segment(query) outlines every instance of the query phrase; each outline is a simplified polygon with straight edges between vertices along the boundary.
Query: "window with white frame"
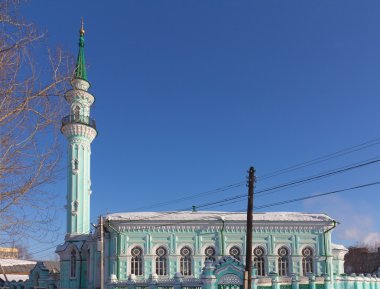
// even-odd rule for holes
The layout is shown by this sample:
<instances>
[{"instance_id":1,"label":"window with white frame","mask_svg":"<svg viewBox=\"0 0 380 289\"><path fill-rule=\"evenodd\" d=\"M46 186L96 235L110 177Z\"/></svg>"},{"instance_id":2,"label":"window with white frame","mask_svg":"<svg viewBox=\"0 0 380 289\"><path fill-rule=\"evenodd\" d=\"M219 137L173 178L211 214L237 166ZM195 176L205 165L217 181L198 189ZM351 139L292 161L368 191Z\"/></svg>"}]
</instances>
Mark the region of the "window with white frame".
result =
<instances>
[{"instance_id":1,"label":"window with white frame","mask_svg":"<svg viewBox=\"0 0 380 289\"><path fill-rule=\"evenodd\" d=\"M254 249L254 263L257 271L257 275L260 276L265 276L265 267L264 252L265 252L263 247L259 246Z\"/></svg>"},{"instance_id":2,"label":"window with white frame","mask_svg":"<svg viewBox=\"0 0 380 289\"><path fill-rule=\"evenodd\" d=\"M282 247L278 249L278 256L279 254L278 261L278 272L279 276L287 276L289 273L289 251L286 247Z\"/></svg>"},{"instance_id":3,"label":"window with white frame","mask_svg":"<svg viewBox=\"0 0 380 289\"><path fill-rule=\"evenodd\" d=\"M302 261L303 275L305 276L309 273L313 273L313 249L309 247L305 247L302 251Z\"/></svg>"},{"instance_id":4,"label":"window with white frame","mask_svg":"<svg viewBox=\"0 0 380 289\"><path fill-rule=\"evenodd\" d=\"M139 247L134 247L131 251L132 258L131 259L131 274L133 274L137 276L141 276L143 274L142 271L142 249Z\"/></svg>"},{"instance_id":5,"label":"window with white frame","mask_svg":"<svg viewBox=\"0 0 380 289\"><path fill-rule=\"evenodd\" d=\"M231 256L238 260L240 260L240 256L241 252L239 247L235 246L234 246L230 248L229 253Z\"/></svg>"},{"instance_id":6,"label":"window with white frame","mask_svg":"<svg viewBox=\"0 0 380 289\"><path fill-rule=\"evenodd\" d=\"M188 247L183 247L180 251L181 256L180 261L180 273L184 276L188 276L192 275L192 268L191 253L191 249Z\"/></svg>"},{"instance_id":7,"label":"window with white frame","mask_svg":"<svg viewBox=\"0 0 380 289\"><path fill-rule=\"evenodd\" d=\"M208 246L205 250L206 260L216 261L215 256L216 252L214 247L210 246Z\"/></svg>"},{"instance_id":8,"label":"window with white frame","mask_svg":"<svg viewBox=\"0 0 380 289\"><path fill-rule=\"evenodd\" d=\"M156 256L157 254L156 261L156 274L160 276L168 275L167 274L167 250L163 247L159 247L156 251Z\"/></svg>"}]
</instances>

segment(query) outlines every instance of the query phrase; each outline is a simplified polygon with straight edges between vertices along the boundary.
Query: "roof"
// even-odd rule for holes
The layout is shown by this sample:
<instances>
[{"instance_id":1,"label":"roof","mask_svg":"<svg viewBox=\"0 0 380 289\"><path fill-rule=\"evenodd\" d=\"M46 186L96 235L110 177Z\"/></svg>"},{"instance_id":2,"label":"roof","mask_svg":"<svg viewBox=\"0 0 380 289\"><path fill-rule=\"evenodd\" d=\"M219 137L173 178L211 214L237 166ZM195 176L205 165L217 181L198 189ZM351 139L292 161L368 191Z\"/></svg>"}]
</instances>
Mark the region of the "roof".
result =
<instances>
[{"instance_id":1,"label":"roof","mask_svg":"<svg viewBox=\"0 0 380 289\"><path fill-rule=\"evenodd\" d=\"M24 281L28 280L29 276L30 275L22 274L6 274L6 276L9 282L16 281L16 282L21 281L25 282ZM6 281L4 274L0 274L0 279L4 281Z\"/></svg>"},{"instance_id":2,"label":"roof","mask_svg":"<svg viewBox=\"0 0 380 289\"><path fill-rule=\"evenodd\" d=\"M44 261L42 262L45 268L51 273L55 273L60 272L60 262L58 261Z\"/></svg>"},{"instance_id":3,"label":"roof","mask_svg":"<svg viewBox=\"0 0 380 289\"><path fill-rule=\"evenodd\" d=\"M135 212L115 213L106 215L106 220L117 221L195 221L205 221L220 220L222 219L226 221L245 221L247 217L246 212L232 212L210 211L174 211L168 212ZM334 220L325 214L302 213L298 212L267 212L265 213L254 213L253 218L254 222L327 222L331 222Z\"/></svg>"},{"instance_id":4,"label":"roof","mask_svg":"<svg viewBox=\"0 0 380 289\"><path fill-rule=\"evenodd\" d=\"M82 79L86 81L88 80L87 78L87 74L85 61L84 52L84 36L83 21L82 23L82 27L80 31L79 46L79 50L77 58L76 66L75 70L74 77L78 79Z\"/></svg>"},{"instance_id":5,"label":"roof","mask_svg":"<svg viewBox=\"0 0 380 289\"><path fill-rule=\"evenodd\" d=\"M20 259L2 258L0 258L0 265L2 266L6 266L23 265L30 264L35 265L36 263L36 261L32 261Z\"/></svg>"},{"instance_id":6,"label":"roof","mask_svg":"<svg viewBox=\"0 0 380 289\"><path fill-rule=\"evenodd\" d=\"M20 274L24 275L24 274L28 275L31 269L32 270L33 269L36 263L35 261L31 261L19 259L0 259L0 264L3 270L1 273L11 274L15 274L16 275Z\"/></svg>"},{"instance_id":7,"label":"roof","mask_svg":"<svg viewBox=\"0 0 380 289\"><path fill-rule=\"evenodd\" d=\"M332 250L341 250L348 251L348 249L343 245L339 244L331 243Z\"/></svg>"}]
</instances>

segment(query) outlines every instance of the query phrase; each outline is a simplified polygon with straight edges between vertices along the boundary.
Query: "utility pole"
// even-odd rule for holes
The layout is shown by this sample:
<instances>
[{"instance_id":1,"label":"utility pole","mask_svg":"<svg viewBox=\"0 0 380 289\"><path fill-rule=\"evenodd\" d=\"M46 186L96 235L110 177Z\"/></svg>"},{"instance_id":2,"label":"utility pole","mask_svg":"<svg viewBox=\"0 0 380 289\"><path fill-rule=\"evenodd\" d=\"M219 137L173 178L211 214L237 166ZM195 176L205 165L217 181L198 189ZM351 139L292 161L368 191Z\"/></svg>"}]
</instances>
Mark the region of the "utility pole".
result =
<instances>
[{"instance_id":1,"label":"utility pole","mask_svg":"<svg viewBox=\"0 0 380 289\"><path fill-rule=\"evenodd\" d=\"M253 198L254 190L255 172L254 168L250 167L249 171L248 182L248 196L247 217L247 221L246 254L246 263L244 275L244 289L252 289L252 238L253 232L252 234L253 224Z\"/></svg>"},{"instance_id":2,"label":"utility pole","mask_svg":"<svg viewBox=\"0 0 380 289\"><path fill-rule=\"evenodd\" d=\"M104 226L103 222L103 218L104 217L100 216L100 289L104 289L104 236L104 230L103 226Z\"/></svg>"}]
</instances>

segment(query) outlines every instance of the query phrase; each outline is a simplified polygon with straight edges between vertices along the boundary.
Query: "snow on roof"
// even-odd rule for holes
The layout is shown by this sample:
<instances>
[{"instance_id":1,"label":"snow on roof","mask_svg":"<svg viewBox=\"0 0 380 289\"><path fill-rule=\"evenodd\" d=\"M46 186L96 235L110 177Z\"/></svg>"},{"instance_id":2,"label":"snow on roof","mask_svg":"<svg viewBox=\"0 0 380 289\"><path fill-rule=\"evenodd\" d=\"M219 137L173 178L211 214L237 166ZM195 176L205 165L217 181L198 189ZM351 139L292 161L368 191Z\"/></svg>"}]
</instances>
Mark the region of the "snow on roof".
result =
<instances>
[{"instance_id":1,"label":"snow on roof","mask_svg":"<svg viewBox=\"0 0 380 289\"><path fill-rule=\"evenodd\" d=\"M119 221L205 221L220 220L222 219L226 221L245 221L247 216L245 212L232 212L210 211L173 211L171 212L137 212L115 213L106 215L106 220ZM330 222L334 220L325 214L302 213L296 212L268 212L264 213L254 213L253 220L257 222L286 222L290 221L299 222Z\"/></svg>"},{"instance_id":2,"label":"snow on roof","mask_svg":"<svg viewBox=\"0 0 380 289\"><path fill-rule=\"evenodd\" d=\"M332 250L343 250L348 251L348 249L343 245L339 244L331 243Z\"/></svg>"},{"instance_id":3,"label":"snow on roof","mask_svg":"<svg viewBox=\"0 0 380 289\"><path fill-rule=\"evenodd\" d=\"M29 276L28 275L14 274L6 274L6 276L9 282L16 281L16 282L21 281L25 282L24 281L28 280ZM6 280L4 276L4 274L0 274L0 280L1 278L4 282Z\"/></svg>"},{"instance_id":4,"label":"snow on roof","mask_svg":"<svg viewBox=\"0 0 380 289\"><path fill-rule=\"evenodd\" d=\"M4 267L8 266L23 265L36 264L36 262L35 261L31 261L19 259L14 259L0 258L0 265Z\"/></svg>"}]
</instances>

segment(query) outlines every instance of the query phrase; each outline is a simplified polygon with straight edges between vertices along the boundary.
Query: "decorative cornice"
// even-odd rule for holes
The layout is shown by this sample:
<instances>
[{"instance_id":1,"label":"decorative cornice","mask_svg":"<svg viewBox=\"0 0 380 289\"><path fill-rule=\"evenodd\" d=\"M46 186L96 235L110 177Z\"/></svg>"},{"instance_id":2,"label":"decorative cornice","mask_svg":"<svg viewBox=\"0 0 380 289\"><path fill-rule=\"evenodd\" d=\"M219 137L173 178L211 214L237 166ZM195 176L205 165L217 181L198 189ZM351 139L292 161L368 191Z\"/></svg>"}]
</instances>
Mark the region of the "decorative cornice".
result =
<instances>
[{"instance_id":1,"label":"decorative cornice","mask_svg":"<svg viewBox=\"0 0 380 289\"><path fill-rule=\"evenodd\" d=\"M87 105L90 106L94 103L95 99L94 96L85 90L76 88L69 90L65 93L65 98L68 103L72 103L75 101L82 101L86 102Z\"/></svg>"},{"instance_id":2,"label":"decorative cornice","mask_svg":"<svg viewBox=\"0 0 380 289\"><path fill-rule=\"evenodd\" d=\"M146 231L155 232L191 232L200 230L210 232L219 232L223 226L217 225L162 225L164 226L149 224L117 224L115 225L120 231L131 232L142 232ZM323 232L324 226L320 225L313 224L295 225L288 224L283 226L273 224L275 225L254 225L253 230L254 233L261 233L276 232L283 233L306 232L314 231L319 232ZM224 231L228 233L246 233L246 224L224 226Z\"/></svg>"},{"instance_id":3,"label":"decorative cornice","mask_svg":"<svg viewBox=\"0 0 380 289\"><path fill-rule=\"evenodd\" d=\"M78 89L86 91L89 89L90 85L90 83L88 81L81 79L76 78L71 81L71 84L74 89Z\"/></svg>"},{"instance_id":4,"label":"decorative cornice","mask_svg":"<svg viewBox=\"0 0 380 289\"><path fill-rule=\"evenodd\" d=\"M97 131L93 128L89 126L83 124L75 123L68 123L61 128L61 130L65 137L69 138L73 136L82 136L88 139L90 143L93 141L97 134Z\"/></svg>"},{"instance_id":5,"label":"decorative cornice","mask_svg":"<svg viewBox=\"0 0 380 289\"><path fill-rule=\"evenodd\" d=\"M90 142L87 140L75 138L71 138L73 139L70 139L70 144L72 145L77 144L83 146L84 149L90 152L91 152ZM74 161L73 159L72 162Z\"/></svg>"}]
</instances>

